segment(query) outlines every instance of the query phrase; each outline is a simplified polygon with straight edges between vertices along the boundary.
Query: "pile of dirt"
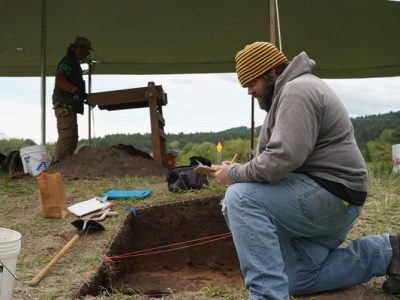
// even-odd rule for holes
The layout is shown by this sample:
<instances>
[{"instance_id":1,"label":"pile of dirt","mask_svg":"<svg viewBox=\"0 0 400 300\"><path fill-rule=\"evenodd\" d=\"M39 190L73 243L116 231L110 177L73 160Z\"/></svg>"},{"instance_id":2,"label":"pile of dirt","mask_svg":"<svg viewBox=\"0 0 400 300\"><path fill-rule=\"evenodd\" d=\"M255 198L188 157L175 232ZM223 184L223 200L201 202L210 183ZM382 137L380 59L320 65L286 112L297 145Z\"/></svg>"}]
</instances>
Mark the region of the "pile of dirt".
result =
<instances>
[{"instance_id":1,"label":"pile of dirt","mask_svg":"<svg viewBox=\"0 0 400 300\"><path fill-rule=\"evenodd\" d=\"M115 145L110 147L82 147L77 154L71 156L61 162L52 165L45 171L49 173L54 173L58 172L62 174L64 178L71 179L91 179L114 178L129 177L162 176L166 174L167 170L152 160L150 155L137 149L130 145Z\"/></svg>"}]
</instances>

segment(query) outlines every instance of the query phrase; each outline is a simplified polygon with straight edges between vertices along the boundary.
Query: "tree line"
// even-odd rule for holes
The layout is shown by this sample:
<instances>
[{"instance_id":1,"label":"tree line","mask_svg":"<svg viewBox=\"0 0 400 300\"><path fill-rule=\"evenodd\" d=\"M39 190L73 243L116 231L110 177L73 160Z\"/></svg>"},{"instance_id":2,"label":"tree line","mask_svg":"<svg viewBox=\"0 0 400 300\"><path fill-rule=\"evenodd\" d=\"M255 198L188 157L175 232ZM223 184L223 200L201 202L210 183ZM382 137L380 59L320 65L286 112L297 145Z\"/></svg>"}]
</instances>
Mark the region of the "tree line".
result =
<instances>
[{"instance_id":1,"label":"tree line","mask_svg":"<svg viewBox=\"0 0 400 300\"><path fill-rule=\"evenodd\" d=\"M250 142L251 134L251 129L243 126L217 132L205 132L189 133L167 134L167 151L172 152L177 154L177 160L179 164L184 164L188 163L191 156L203 156L209 158L215 163L219 157L216 150L216 145L220 142L223 146L222 155L222 160L229 160L236 152L238 155L238 162L246 162L253 155ZM354 129L356 141L364 157L367 162L378 161L391 161L392 152L391 145L400 143L400 111L383 114L372 115L354 118L351 119ZM141 134L137 133L135 134L113 134L93 139L93 145L99 147L107 147L118 144L128 144L144 152L151 153L152 149L150 133ZM6 154L11 151L35 144L32 140L4 139L0 141L0 153ZM256 126L254 148L257 141L257 137L261 128ZM79 147L84 145L88 145L88 140L82 139L79 143ZM54 144L48 144L50 155L54 148Z\"/></svg>"}]
</instances>

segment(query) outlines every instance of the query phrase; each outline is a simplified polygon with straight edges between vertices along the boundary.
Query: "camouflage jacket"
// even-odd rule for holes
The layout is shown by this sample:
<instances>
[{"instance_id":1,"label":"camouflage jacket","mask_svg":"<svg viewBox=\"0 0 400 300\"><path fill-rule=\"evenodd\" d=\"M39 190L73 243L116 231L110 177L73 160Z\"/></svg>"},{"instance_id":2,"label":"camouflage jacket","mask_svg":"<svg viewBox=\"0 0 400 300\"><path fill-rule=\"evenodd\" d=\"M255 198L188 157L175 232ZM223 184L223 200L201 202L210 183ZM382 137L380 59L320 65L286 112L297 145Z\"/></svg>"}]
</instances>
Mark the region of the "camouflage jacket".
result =
<instances>
[{"instance_id":1,"label":"camouflage jacket","mask_svg":"<svg viewBox=\"0 0 400 300\"><path fill-rule=\"evenodd\" d=\"M76 59L71 56L65 56L59 63L56 71L56 75L63 75L66 79L69 82L75 86L80 90L81 94L85 94L85 81L83 80L82 71L80 64ZM56 86L55 87L53 93L53 104L55 108L60 107L64 107L81 114L83 114L84 110L84 99L80 98L74 100L74 94L63 90Z\"/></svg>"}]
</instances>

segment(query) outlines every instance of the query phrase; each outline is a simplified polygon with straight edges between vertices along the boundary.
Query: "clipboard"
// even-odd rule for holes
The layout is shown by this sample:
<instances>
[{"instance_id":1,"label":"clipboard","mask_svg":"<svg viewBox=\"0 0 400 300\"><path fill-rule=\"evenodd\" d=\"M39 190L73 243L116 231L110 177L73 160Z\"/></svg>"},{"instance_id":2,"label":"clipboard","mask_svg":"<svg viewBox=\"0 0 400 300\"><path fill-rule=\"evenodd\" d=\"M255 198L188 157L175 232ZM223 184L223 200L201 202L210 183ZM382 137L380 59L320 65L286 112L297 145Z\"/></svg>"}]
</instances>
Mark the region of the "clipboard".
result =
<instances>
[{"instance_id":1,"label":"clipboard","mask_svg":"<svg viewBox=\"0 0 400 300\"><path fill-rule=\"evenodd\" d=\"M68 211L73 214L79 217L98 210L105 208L107 204L103 202L101 202L102 198L94 198L84 201L83 201L68 207Z\"/></svg>"}]
</instances>

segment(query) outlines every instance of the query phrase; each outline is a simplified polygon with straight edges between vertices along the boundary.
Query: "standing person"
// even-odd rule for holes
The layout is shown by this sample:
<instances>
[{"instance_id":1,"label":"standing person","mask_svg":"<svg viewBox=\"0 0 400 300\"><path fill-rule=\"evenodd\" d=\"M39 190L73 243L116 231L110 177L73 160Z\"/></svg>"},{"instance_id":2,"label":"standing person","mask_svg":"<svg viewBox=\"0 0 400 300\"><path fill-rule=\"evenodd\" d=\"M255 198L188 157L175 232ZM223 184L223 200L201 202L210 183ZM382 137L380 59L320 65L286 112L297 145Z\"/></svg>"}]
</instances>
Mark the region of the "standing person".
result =
<instances>
[{"instance_id":1,"label":"standing person","mask_svg":"<svg viewBox=\"0 0 400 300\"><path fill-rule=\"evenodd\" d=\"M236 53L236 71L241 85L248 89L248 94L257 99L261 109L268 112L260 133L256 157L244 165L224 163L214 175L221 184L229 185L224 198L222 210L231 231L250 299L289 299L289 294L311 294L367 282L374 276L390 275L383 285L385 292L395 294L400 292L400 236L387 234L358 238L345 247L341 246L360 213L367 196L367 169L354 137L352 124L343 104L331 88L322 80L310 73L315 64L303 51L290 62L272 43L256 42Z\"/></svg>"},{"instance_id":2,"label":"standing person","mask_svg":"<svg viewBox=\"0 0 400 300\"><path fill-rule=\"evenodd\" d=\"M55 156L53 162L59 162L63 160L74 153L78 143L78 133L77 114L84 114L84 101L88 98L85 89L85 82L83 79L80 63L85 61L92 49L90 40L84 37L77 36L73 44L69 45L66 54L59 63L56 71L55 80L55 86L52 99L57 122L58 138L55 151Z\"/></svg>"}]
</instances>

